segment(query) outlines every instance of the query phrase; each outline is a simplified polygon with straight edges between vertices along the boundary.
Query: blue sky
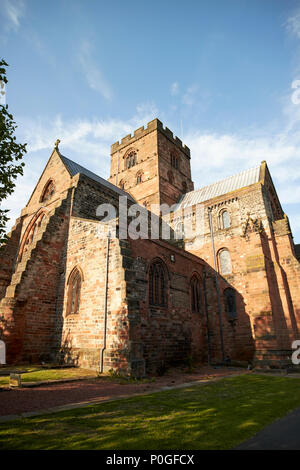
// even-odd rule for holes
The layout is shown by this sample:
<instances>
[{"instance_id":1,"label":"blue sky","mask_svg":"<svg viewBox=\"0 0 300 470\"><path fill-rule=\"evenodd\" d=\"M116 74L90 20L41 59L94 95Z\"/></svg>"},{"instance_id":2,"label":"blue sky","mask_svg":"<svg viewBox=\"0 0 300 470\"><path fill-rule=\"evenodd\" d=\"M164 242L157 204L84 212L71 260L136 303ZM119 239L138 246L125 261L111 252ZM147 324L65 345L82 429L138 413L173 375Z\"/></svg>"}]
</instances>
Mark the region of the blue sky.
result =
<instances>
[{"instance_id":1,"label":"blue sky","mask_svg":"<svg viewBox=\"0 0 300 470\"><path fill-rule=\"evenodd\" d=\"M15 193L7 199L5 207L11 209L12 223L26 203L38 177L48 159L56 139L61 138L60 152L104 177L109 177L110 145L138 127L157 117L191 148L193 179L197 188L256 165L263 160L267 162L284 209L289 216L296 243L300 243L300 105L292 101L294 80L300 80L300 4L298 0L188 0L184 1L158 0L147 1L93 0L0 0L0 38L1 56L9 63L6 101L18 125L18 140L29 142L25 173L18 181Z\"/></svg>"}]
</instances>

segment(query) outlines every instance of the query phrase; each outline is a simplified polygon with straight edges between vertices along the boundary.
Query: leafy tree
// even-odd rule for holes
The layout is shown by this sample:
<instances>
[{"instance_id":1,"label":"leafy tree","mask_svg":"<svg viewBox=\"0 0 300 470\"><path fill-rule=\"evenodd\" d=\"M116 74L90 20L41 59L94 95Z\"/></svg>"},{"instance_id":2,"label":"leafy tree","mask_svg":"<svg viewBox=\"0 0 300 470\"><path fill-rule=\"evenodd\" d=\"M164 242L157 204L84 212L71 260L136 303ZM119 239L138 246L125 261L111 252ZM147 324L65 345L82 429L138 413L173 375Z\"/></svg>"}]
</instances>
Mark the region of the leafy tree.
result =
<instances>
[{"instance_id":1,"label":"leafy tree","mask_svg":"<svg viewBox=\"0 0 300 470\"><path fill-rule=\"evenodd\" d=\"M18 175L23 175L24 162L19 163L18 161L21 160L26 152L26 144L18 144L14 135L17 126L8 110L8 105L1 104L0 107L0 204L9 195L13 193L15 186L14 181ZM8 214L8 210L0 209L0 247L6 240L6 224L9 219ZM3 94L3 84L9 83L6 77L6 67L9 65L2 59L0 62L0 90Z\"/></svg>"}]
</instances>

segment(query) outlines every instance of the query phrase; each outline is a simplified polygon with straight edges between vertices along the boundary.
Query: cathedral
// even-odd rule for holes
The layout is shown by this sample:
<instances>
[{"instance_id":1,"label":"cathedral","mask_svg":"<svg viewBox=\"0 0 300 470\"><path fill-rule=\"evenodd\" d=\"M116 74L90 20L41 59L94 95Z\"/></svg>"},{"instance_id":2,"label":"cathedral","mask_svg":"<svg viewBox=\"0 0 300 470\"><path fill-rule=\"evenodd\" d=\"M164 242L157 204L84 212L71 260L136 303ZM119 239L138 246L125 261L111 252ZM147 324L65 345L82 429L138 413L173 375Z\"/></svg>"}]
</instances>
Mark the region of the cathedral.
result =
<instances>
[{"instance_id":1,"label":"cathedral","mask_svg":"<svg viewBox=\"0 0 300 470\"><path fill-rule=\"evenodd\" d=\"M210 185L195 189L192 179L189 148L158 120L155 119L111 146L111 164L109 180L105 180L62 154L57 142L27 204L23 209L0 252L0 339L5 343L7 364L25 362L71 364L104 372L111 370L140 377L149 374L161 373L165 368L194 361L201 363L227 363L231 361L280 367L291 364L292 342L299 339L300 315L300 245L295 245L287 216L283 211L266 162ZM137 206L143 214L144 223L134 218Z\"/></svg>"}]
</instances>

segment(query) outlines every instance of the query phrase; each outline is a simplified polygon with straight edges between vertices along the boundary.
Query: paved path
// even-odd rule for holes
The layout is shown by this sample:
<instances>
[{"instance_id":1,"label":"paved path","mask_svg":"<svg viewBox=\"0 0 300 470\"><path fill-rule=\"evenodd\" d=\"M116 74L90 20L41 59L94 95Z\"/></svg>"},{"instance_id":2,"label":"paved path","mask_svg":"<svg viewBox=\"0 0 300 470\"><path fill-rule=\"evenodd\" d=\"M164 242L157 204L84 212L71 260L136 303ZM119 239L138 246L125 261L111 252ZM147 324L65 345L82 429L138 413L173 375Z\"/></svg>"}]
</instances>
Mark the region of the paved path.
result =
<instances>
[{"instance_id":1,"label":"paved path","mask_svg":"<svg viewBox=\"0 0 300 470\"><path fill-rule=\"evenodd\" d=\"M288 414L283 418L277 420L266 427L252 438L237 446L235 450L300 450L300 407Z\"/></svg>"}]
</instances>

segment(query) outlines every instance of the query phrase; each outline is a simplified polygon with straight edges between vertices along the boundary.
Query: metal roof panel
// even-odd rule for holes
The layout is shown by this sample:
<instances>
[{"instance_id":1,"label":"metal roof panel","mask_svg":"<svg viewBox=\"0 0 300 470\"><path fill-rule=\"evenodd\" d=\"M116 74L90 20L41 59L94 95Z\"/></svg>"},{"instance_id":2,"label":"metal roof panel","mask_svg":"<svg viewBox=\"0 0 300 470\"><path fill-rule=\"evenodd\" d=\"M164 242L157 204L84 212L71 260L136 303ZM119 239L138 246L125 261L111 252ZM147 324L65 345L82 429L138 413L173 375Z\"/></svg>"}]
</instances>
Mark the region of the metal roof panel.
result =
<instances>
[{"instance_id":1,"label":"metal roof panel","mask_svg":"<svg viewBox=\"0 0 300 470\"><path fill-rule=\"evenodd\" d=\"M199 189L192 191L183 195L180 199L178 203L178 207L185 207L194 205L214 198L218 196L224 195L230 192L250 185L259 182L260 170L260 164L259 166L243 171L239 174L228 177L222 180L209 185Z\"/></svg>"}]
</instances>

